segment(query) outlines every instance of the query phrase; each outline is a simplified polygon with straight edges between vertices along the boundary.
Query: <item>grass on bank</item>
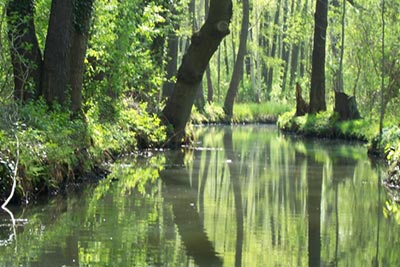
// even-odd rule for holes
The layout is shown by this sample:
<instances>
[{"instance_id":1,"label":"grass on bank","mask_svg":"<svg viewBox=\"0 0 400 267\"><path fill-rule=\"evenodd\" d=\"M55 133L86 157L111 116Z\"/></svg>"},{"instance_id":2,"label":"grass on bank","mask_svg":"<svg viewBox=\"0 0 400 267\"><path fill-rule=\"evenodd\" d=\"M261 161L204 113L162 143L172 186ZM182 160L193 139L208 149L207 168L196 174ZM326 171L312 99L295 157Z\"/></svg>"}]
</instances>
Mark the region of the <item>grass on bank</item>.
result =
<instances>
[{"instance_id":1,"label":"grass on bank","mask_svg":"<svg viewBox=\"0 0 400 267\"><path fill-rule=\"evenodd\" d=\"M368 119L363 119L344 121L340 121L338 115L331 111L322 112L315 114L307 114L303 116L295 116L295 111L293 110L281 115L278 120L278 126L281 130L295 133L307 136L327 138L337 138L351 140L357 140L369 143L371 151L377 154L385 155L390 147L397 147L397 144L400 143L400 127L395 125L383 129L382 136L379 136L379 122Z\"/></svg>"},{"instance_id":2,"label":"grass on bank","mask_svg":"<svg viewBox=\"0 0 400 267\"><path fill-rule=\"evenodd\" d=\"M85 119L71 119L71 114L56 106L50 108L42 101L27 104L21 107L14 105L4 105L0 107L1 111L4 116L0 118L0 201L8 197L13 179L12 175L17 167L17 177L18 185L15 196L16 200L27 199L46 192L54 192L59 190L64 184L82 181L83 177L95 167L106 161L111 160L115 155L132 152L142 146L150 147L157 146L166 140L166 130L156 115L147 114L145 104L132 109L125 104L112 122L103 122L95 104L86 112Z\"/></svg>"},{"instance_id":3,"label":"grass on bank","mask_svg":"<svg viewBox=\"0 0 400 267\"><path fill-rule=\"evenodd\" d=\"M289 105L272 102L265 102L261 103L234 103L233 115L232 120L228 122L224 113L222 103L207 103L201 113L195 106L192 111L191 118L192 123L197 124L220 123L275 123L277 120L279 115L290 110Z\"/></svg>"}]
</instances>

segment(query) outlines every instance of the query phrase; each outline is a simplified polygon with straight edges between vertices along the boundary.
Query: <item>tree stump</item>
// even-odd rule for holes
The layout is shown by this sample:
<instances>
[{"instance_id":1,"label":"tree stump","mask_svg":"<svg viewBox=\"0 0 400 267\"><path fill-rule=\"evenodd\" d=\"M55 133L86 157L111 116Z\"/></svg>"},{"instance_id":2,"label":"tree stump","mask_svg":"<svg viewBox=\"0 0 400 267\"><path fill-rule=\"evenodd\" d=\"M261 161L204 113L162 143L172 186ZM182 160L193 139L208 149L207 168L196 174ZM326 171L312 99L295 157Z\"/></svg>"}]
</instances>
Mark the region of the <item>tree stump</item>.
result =
<instances>
[{"instance_id":1,"label":"tree stump","mask_svg":"<svg viewBox=\"0 0 400 267\"><path fill-rule=\"evenodd\" d=\"M296 116L302 116L308 113L309 111L309 106L303 98L302 95L302 90L301 86L297 83L296 84Z\"/></svg>"},{"instance_id":2,"label":"tree stump","mask_svg":"<svg viewBox=\"0 0 400 267\"><path fill-rule=\"evenodd\" d=\"M335 92L335 107L334 111L338 113L339 115L339 120L350 120L357 119L361 118L357 106L356 99L354 96L350 96L342 92Z\"/></svg>"}]
</instances>

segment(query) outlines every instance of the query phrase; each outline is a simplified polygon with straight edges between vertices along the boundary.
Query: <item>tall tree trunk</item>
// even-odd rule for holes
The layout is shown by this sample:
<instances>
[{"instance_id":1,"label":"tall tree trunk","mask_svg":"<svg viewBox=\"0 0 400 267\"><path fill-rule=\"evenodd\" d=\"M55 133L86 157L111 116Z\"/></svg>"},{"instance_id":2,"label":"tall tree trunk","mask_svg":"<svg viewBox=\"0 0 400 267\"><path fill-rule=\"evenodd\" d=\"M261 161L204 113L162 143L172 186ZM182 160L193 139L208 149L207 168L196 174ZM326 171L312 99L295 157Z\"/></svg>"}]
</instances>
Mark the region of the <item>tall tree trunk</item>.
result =
<instances>
[{"instance_id":1,"label":"tall tree trunk","mask_svg":"<svg viewBox=\"0 0 400 267\"><path fill-rule=\"evenodd\" d=\"M34 0L9 0L7 7L7 19L9 31L11 60L13 65L14 85L14 97L16 100L24 102L28 100L37 98L41 93L41 84L42 56L38 43L34 23ZM33 83L33 89L28 86L29 82Z\"/></svg>"},{"instance_id":2,"label":"tall tree trunk","mask_svg":"<svg viewBox=\"0 0 400 267\"><path fill-rule=\"evenodd\" d=\"M175 4L170 4L171 11L172 29L168 31L168 34L167 45L168 43L166 61L167 61L166 66L166 76L167 80L164 82L162 94L163 98L171 96L173 91L174 83L170 80L176 75L178 63L178 59L179 39L176 33L179 29L179 25L174 17L179 14L176 9Z\"/></svg>"},{"instance_id":3,"label":"tall tree trunk","mask_svg":"<svg viewBox=\"0 0 400 267\"><path fill-rule=\"evenodd\" d=\"M228 91L225 99L224 106L224 111L229 121L233 114L233 110L234 100L236 96L238 90L239 84L243 77L243 68L244 58L246 54L247 38L248 34L249 22L249 0L242 0L243 10L243 16L241 29L239 49L235 63L233 72Z\"/></svg>"},{"instance_id":4,"label":"tall tree trunk","mask_svg":"<svg viewBox=\"0 0 400 267\"><path fill-rule=\"evenodd\" d=\"M173 93L168 99L165 107L163 111L163 118L165 122L171 124L173 127L170 140L173 145L180 144L184 135L185 126L189 119L195 97L204 73L212 55L214 54L223 38L229 33L229 26L232 16L232 0L211 0L209 14L207 19L199 32L194 33L191 39L191 43L179 69L177 80Z\"/></svg>"},{"instance_id":5,"label":"tall tree trunk","mask_svg":"<svg viewBox=\"0 0 400 267\"><path fill-rule=\"evenodd\" d=\"M291 59L290 68L290 80L289 85L291 89L296 79L298 68L299 55L300 51L300 46L299 41L295 41L292 45ZM299 0L296 5L296 10L292 12L295 16L296 15L301 11L301 3ZM293 0L293 1L292 5L294 9L294 4L295 0Z\"/></svg>"},{"instance_id":6,"label":"tall tree trunk","mask_svg":"<svg viewBox=\"0 0 400 267\"><path fill-rule=\"evenodd\" d=\"M326 110L325 93L325 57L326 37L328 9L328 0L317 0L316 5L315 20L314 37L314 41L312 59L312 72L311 79L310 102L310 113L315 113Z\"/></svg>"},{"instance_id":7,"label":"tall tree trunk","mask_svg":"<svg viewBox=\"0 0 400 267\"><path fill-rule=\"evenodd\" d=\"M299 73L300 77L304 77L305 75L306 66L306 62L308 62L308 55L307 57L308 52L306 50L306 46L308 46L308 45L304 39L300 44L300 62ZM306 0L303 7L302 11L303 17L306 17L309 9L308 4L308 0Z\"/></svg>"},{"instance_id":8,"label":"tall tree trunk","mask_svg":"<svg viewBox=\"0 0 400 267\"><path fill-rule=\"evenodd\" d=\"M282 0L278 0L278 1L274 18L273 31L274 32L273 37L271 51L270 57L275 59L277 52L277 47L279 36L278 30L275 28L279 26L280 13L280 9ZM267 88L267 97L269 100L269 96L272 91L273 81L273 76L274 68L270 67L268 71Z\"/></svg>"},{"instance_id":9,"label":"tall tree trunk","mask_svg":"<svg viewBox=\"0 0 400 267\"><path fill-rule=\"evenodd\" d=\"M45 99L49 103L57 102L62 105L66 104L67 100L68 92L70 85L70 75L71 35L73 16L73 0L52 0L51 11L44 55L43 78L43 91Z\"/></svg>"},{"instance_id":10,"label":"tall tree trunk","mask_svg":"<svg viewBox=\"0 0 400 267\"><path fill-rule=\"evenodd\" d=\"M282 83L281 87L282 89L282 93L286 91L286 87L287 75L289 67L290 47L290 43L286 42L287 34L287 23L288 17L292 15L288 12L292 12L292 10L289 11L288 2L288 0L284 0L283 15L283 30L281 42L282 46L282 51L281 58L283 62L282 66L283 72Z\"/></svg>"},{"instance_id":11,"label":"tall tree trunk","mask_svg":"<svg viewBox=\"0 0 400 267\"><path fill-rule=\"evenodd\" d=\"M208 88L207 95L207 100L209 104L213 101L213 88L211 76L210 64L209 64L206 69L206 73L207 87ZM205 19L207 19L207 15L209 11L209 0L204 0L204 5ZM220 51L219 52L220 54Z\"/></svg>"},{"instance_id":12,"label":"tall tree trunk","mask_svg":"<svg viewBox=\"0 0 400 267\"><path fill-rule=\"evenodd\" d=\"M265 51L264 54L267 55L269 54L269 50L270 48L268 40L265 33L263 32L261 36L261 46L263 51ZM264 60L262 60L262 76L265 84L268 84L268 76L269 70L267 62ZM268 29L269 25L270 16L268 11L264 11L263 22L262 27L266 30ZM266 86L265 98L268 102L270 100L270 96L269 91L270 93L268 86Z\"/></svg>"},{"instance_id":13,"label":"tall tree trunk","mask_svg":"<svg viewBox=\"0 0 400 267\"><path fill-rule=\"evenodd\" d=\"M342 26L342 32L341 36L335 33L333 28L331 31L331 45L332 55L337 67L334 68L333 72L333 88L335 92L344 92L343 80L342 67L342 59L341 55L344 48L343 46L344 42L344 24ZM340 6L339 0L332 0L332 4L335 15L329 20L333 25L336 22L334 17L339 16L340 12L339 10ZM342 19L342 23L344 23L344 16L345 7L343 7ZM339 47L339 40L341 40L340 49ZM344 6L346 0L343 0Z\"/></svg>"},{"instance_id":14,"label":"tall tree trunk","mask_svg":"<svg viewBox=\"0 0 400 267\"><path fill-rule=\"evenodd\" d=\"M84 59L85 61L87 47L90 22L92 13L92 9L94 0L75 0L73 13L74 19L74 27L72 31L71 41L70 64L70 74L71 96L71 110L74 114L80 111L82 106L82 95L83 77L85 68Z\"/></svg>"}]
</instances>

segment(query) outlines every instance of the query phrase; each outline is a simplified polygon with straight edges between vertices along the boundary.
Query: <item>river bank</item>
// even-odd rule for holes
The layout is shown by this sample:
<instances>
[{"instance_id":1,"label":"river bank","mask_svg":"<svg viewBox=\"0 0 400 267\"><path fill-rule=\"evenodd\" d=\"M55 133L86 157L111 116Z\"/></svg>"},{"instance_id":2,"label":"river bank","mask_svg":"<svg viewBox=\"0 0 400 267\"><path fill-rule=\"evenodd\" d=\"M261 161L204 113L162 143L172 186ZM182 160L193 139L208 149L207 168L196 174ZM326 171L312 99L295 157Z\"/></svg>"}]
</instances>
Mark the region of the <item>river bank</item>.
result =
<instances>
[{"instance_id":1,"label":"river bank","mask_svg":"<svg viewBox=\"0 0 400 267\"><path fill-rule=\"evenodd\" d=\"M289 132L311 137L328 138L335 138L347 140L356 140L368 144L368 154L387 160L388 166L387 176L382 182L388 190L392 191L393 195L398 196L400 191L400 127L395 125L384 128L381 135L379 133L379 123L370 119L363 119L344 121L338 120L338 116L331 112L323 112L316 114L300 116L295 116L295 111L285 113L280 116L277 122L279 129L285 132ZM400 197L394 197L399 201Z\"/></svg>"},{"instance_id":2,"label":"river bank","mask_svg":"<svg viewBox=\"0 0 400 267\"><path fill-rule=\"evenodd\" d=\"M127 104L123 107L113 121L108 121L101 117L97 106L90 107L82 118L72 118L70 113L57 107L50 108L42 101L29 103L18 109L19 117L3 116L0 129L0 202L3 203L7 199L16 203L27 203L38 196L47 194L52 195L57 194L70 184L77 184L92 180L100 179L106 175L107 171L104 166L112 162L120 155L134 153L142 148L159 147L166 141L166 127L162 125L158 117L147 112L145 104L132 107ZM11 114L16 107L1 107L4 114Z\"/></svg>"}]
</instances>

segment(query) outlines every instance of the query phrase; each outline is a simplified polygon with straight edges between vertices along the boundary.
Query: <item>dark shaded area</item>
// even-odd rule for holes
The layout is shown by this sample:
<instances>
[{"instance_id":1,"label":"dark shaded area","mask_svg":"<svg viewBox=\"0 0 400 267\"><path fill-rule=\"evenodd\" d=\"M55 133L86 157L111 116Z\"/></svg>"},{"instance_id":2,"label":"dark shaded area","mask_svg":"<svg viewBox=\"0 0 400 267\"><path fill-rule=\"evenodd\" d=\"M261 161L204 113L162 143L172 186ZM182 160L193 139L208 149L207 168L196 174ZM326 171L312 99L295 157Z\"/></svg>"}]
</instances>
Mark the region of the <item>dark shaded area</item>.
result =
<instances>
[{"instance_id":1,"label":"dark shaded area","mask_svg":"<svg viewBox=\"0 0 400 267\"><path fill-rule=\"evenodd\" d=\"M339 119L342 120L347 120L360 119L361 117L359 112L357 106L356 98L354 96L350 96L342 92L335 92L335 107L334 111L338 113L339 115Z\"/></svg>"}]
</instances>

